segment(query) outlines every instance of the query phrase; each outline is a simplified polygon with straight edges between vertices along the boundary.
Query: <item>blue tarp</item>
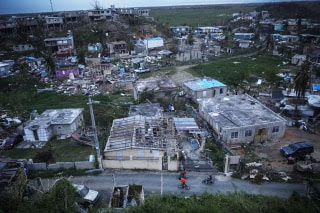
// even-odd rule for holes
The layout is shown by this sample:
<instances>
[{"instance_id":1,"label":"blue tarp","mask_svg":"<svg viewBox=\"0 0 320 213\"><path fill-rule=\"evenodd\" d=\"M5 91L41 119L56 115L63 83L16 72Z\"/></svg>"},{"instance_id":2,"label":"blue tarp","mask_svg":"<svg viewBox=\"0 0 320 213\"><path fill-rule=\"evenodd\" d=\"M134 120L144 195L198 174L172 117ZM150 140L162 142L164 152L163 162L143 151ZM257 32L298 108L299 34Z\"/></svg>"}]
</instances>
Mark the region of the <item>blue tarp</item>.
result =
<instances>
[{"instance_id":1,"label":"blue tarp","mask_svg":"<svg viewBox=\"0 0 320 213\"><path fill-rule=\"evenodd\" d=\"M320 84L314 84L312 85L313 91L320 91Z\"/></svg>"},{"instance_id":2,"label":"blue tarp","mask_svg":"<svg viewBox=\"0 0 320 213\"><path fill-rule=\"evenodd\" d=\"M185 85L191 89L195 91L200 90L212 88L218 87L222 87L226 86L226 85L214 79L196 79L198 80L186 82Z\"/></svg>"}]
</instances>

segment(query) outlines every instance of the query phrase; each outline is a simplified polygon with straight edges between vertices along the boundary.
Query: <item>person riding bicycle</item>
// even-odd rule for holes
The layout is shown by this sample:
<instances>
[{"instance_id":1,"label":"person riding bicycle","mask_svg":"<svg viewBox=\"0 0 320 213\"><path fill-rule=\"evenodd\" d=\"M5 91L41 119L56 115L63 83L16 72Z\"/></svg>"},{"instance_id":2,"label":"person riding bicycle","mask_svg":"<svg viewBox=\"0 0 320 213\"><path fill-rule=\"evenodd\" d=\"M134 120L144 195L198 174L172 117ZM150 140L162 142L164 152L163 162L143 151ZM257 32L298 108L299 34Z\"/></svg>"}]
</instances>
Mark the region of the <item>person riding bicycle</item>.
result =
<instances>
[{"instance_id":1,"label":"person riding bicycle","mask_svg":"<svg viewBox=\"0 0 320 213\"><path fill-rule=\"evenodd\" d=\"M211 181L212 181L212 175L209 175L209 178L206 180Z\"/></svg>"},{"instance_id":2,"label":"person riding bicycle","mask_svg":"<svg viewBox=\"0 0 320 213\"><path fill-rule=\"evenodd\" d=\"M186 179L182 177L179 178L179 179L183 188L185 188L186 184Z\"/></svg>"}]
</instances>

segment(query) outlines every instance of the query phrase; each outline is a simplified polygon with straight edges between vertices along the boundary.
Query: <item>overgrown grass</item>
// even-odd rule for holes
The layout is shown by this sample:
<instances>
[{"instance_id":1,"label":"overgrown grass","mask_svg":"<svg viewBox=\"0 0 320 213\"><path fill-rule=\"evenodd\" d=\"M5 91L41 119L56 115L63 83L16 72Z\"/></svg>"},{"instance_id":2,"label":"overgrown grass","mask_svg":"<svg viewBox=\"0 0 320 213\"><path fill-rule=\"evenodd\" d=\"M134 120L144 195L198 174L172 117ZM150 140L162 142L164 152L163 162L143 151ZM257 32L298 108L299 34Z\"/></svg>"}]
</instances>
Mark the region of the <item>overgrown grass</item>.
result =
<instances>
[{"instance_id":1,"label":"overgrown grass","mask_svg":"<svg viewBox=\"0 0 320 213\"><path fill-rule=\"evenodd\" d=\"M257 82L258 78L263 78L267 81L271 83L275 83L279 82L280 78L275 75L282 69L286 67L282 62L287 62L287 60L283 58L275 56L263 54L249 57L243 57L228 59L224 59L210 63L206 64L198 65L193 68L193 74L200 76L204 76L211 77L220 81L230 86L236 86L241 85L244 80L248 81L251 84Z\"/></svg>"},{"instance_id":2,"label":"overgrown grass","mask_svg":"<svg viewBox=\"0 0 320 213\"><path fill-rule=\"evenodd\" d=\"M222 6L210 6L198 8L173 8L153 9L149 12L151 16L155 17L155 19L161 23L165 23L170 26L183 25L194 26L217 25L223 25L227 24L232 17L232 13L241 12L245 13L254 10L256 6L250 5L226 5Z\"/></svg>"},{"instance_id":3,"label":"overgrown grass","mask_svg":"<svg viewBox=\"0 0 320 213\"><path fill-rule=\"evenodd\" d=\"M73 176L84 176L89 175L85 172L88 170L70 169L60 169L56 170L44 170L34 171L36 170L29 171L29 173L27 175L29 179L31 179L39 177L43 178L58 177L68 177L72 175ZM101 173L102 172L99 171L95 172L89 174L91 175L97 175Z\"/></svg>"},{"instance_id":4,"label":"overgrown grass","mask_svg":"<svg viewBox=\"0 0 320 213\"><path fill-rule=\"evenodd\" d=\"M128 212L140 212L138 213L149 212L167 213L174 212L198 212L227 213L258 212L289 213L294 212L296 213L301 212L306 212L310 213L317 212L317 210L308 198L299 196L300 195L294 192L289 199L285 199L276 197L271 197L260 195L247 194L242 192L236 192L234 193L222 194L214 195L206 193L201 196L192 196L188 198L173 196L154 196L154 195L147 197L143 206L129 209Z\"/></svg>"},{"instance_id":5,"label":"overgrown grass","mask_svg":"<svg viewBox=\"0 0 320 213\"><path fill-rule=\"evenodd\" d=\"M75 108L84 108L84 119L87 126L91 126L91 121L89 111L87 104L88 100L88 96L78 95L73 95L71 96L54 92L47 92L37 93L34 85L38 85L38 88L47 86L37 84L37 80L27 75L18 75L16 76L12 76L0 79L0 108L8 110L9 115L17 116L24 121L29 119L32 110L37 110L39 114L48 109ZM125 95L124 97L121 93L126 93L126 91L119 91L119 92L106 96L100 95L92 97L93 100L100 101L100 104L94 104L93 107L96 123L102 136L99 137L102 151L104 147L111 127L113 119L127 116L129 105L120 103L133 101L133 97ZM21 157L32 158L37 151L32 149L23 151L16 149L12 151L11 157ZM64 155L68 155L67 152L62 152L69 149L66 147L61 147L59 152L67 154L61 154L60 159L64 159ZM25 153L22 156L20 152ZM55 144L53 145L57 146L60 144Z\"/></svg>"},{"instance_id":6,"label":"overgrown grass","mask_svg":"<svg viewBox=\"0 0 320 213\"><path fill-rule=\"evenodd\" d=\"M207 139L206 141L205 148L205 152L206 156L207 156L213 161L213 165L214 164L218 167L219 171L223 171L224 163L224 157L225 157L224 153L220 147L212 140L214 139Z\"/></svg>"},{"instance_id":7,"label":"overgrown grass","mask_svg":"<svg viewBox=\"0 0 320 213\"><path fill-rule=\"evenodd\" d=\"M17 148L10 150L2 150L0 151L0 155L3 157L10 157L15 159L19 158L23 158L30 159L34 158L37 153L49 150L53 150L55 158L54 161L57 162L81 161L88 161L89 159L89 155L93 153L94 151L91 147L83 145L76 144L72 142L70 142L68 138L64 140L52 140L47 143L43 148L39 149L17 149Z\"/></svg>"}]
</instances>

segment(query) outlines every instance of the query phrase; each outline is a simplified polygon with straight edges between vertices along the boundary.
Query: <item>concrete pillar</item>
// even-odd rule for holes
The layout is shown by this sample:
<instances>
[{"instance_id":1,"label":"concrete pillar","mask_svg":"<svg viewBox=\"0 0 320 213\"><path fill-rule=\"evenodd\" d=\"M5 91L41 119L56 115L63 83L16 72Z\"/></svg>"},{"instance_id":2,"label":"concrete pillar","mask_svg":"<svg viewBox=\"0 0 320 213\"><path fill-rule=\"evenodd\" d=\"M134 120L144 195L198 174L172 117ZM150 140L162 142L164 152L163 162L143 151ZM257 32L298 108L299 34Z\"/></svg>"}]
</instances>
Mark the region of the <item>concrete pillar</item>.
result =
<instances>
[{"instance_id":1,"label":"concrete pillar","mask_svg":"<svg viewBox=\"0 0 320 213\"><path fill-rule=\"evenodd\" d=\"M224 174L226 175L228 173L229 167L229 155L226 154L225 157L225 161Z\"/></svg>"}]
</instances>

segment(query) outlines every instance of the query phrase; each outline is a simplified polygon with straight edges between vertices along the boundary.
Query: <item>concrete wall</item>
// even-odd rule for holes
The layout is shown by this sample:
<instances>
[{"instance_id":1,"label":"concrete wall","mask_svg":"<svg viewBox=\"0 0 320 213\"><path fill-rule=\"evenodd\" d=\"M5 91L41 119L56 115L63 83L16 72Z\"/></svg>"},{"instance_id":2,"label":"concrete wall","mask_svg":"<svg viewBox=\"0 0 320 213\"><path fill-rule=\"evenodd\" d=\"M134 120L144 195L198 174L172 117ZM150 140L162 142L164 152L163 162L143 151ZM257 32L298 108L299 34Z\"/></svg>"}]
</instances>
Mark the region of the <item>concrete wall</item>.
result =
<instances>
[{"instance_id":1,"label":"concrete wall","mask_svg":"<svg viewBox=\"0 0 320 213\"><path fill-rule=\"evenodd\" d=\"M102 161L103 165L104 168L108 168L131 169L137 169L158 170L162 170L162 158L164 154L165 153L161 150L139 149L125 149L127 150L122 150L106 152L105 151L104 155L107 159ZM173 163L172 168L174 168L174 164Z\"/></svg>"},{"instance_id":2,"label":"concrete wall","mask_svg":"<svg viewBox=\"0 0 320 213\"><path fill-rule=\"evenodd\" d=\"M54 135L70 135L76 131L78 127L82 124L83 117L81 113L71 124L66 124L62 125L56 124L58 125L52 125L52 127Z\"/></svg>"},{"instance_id":3,"label":"concrete wall","mask_svg":"<svg viewBox=\"0 0 320 213\"><path fill-rule=\"evenodd\" d=\"M134 149L128 149L115 151L105 152L104 155L106 157L117 157L121 151L123 157L130 157L130 156L134 158L139 156L139 152L140 152L140 155L143 152L144 157L149 158L156 158L163 157L164 153L162 150L158 150L142 149L132 148ZM159 153L157 157L157 152Z\"/></svg>"},{"instance_id":4,"label":"concrete wall","mask_svg":"<svg viewBox=\"0 0 320 213\"><path fill-rule=\"evenodd\" d=\"M27 141L49 141L51 139L52 135L52 130L49 126L47 129L44 129L40 128L35 131L37 131L38 139L40 140L36 140L34 133L32 130L25 128L24 131L25 135L24 140Z\"/></svg>"},{"instance_id":5,"label":"concrete wall","mask_svg":"<svg viewBox=\"0 0 320 213\"><path fill-rule=\"evenodd\" d=\"M131 160L102 160L102 164L104 168L108 168L127 169L138 169L157 170L162 170L162 158L157 159L153 160L132 160L132 158L129 159Z\"/></svg>"},{"instance_id":6,"label":"concrete wall","mask_svg":"<svg viewBox=\"0 0 320 213\"><path fill-rule=\"evenodd\" d=\"M171 171L177 171L179 167L179 161L177 160L171 160L169 157L168 164L168 170Z\"/></svg>"},{"instance_id":7,"label":"concrete wall","mask_svg":"<svg viewBox=\"0 0 320 213\"><path fill-rule=\"evenodd\" d=\"M191 97L194 102L197 102L197 99L205 98L209 98L217 96L225 96L227 92L227 86L223 87L210 88L205 90L198 91L194 91L190 89L190 88L183 85L183 88L186 93L187 94ZM222 89L222 93L220 93L220 89ZM203 92L206 91L205 93Z\"/></svg>"},{"instance_id":8,"label":"concrete wall","mask_svg":"<svg viewBox=\"0 0 320 213\"><path fill-rule=\"evenodd\" d=\"M182 61L198 60L202 59L202 52L198 50L192 50L194 51L189 51L176 54L176 60L179 61L184 62Z\"/></svg>"},{"instance_id":9,"label":"concrete wall","mask_svg":"<svg viewBox=\"0 0 320 213\"><path fill-rule=\"evenodd\" d=\"M221 127L211 118L207 112L202 111L201 105L199 111L199 112L202 118L204 118L219 136L220 140L221 140L226 143L238 143L253 142L254 140L255 133L260 129L267 129L267 133L266 140L272 140L274 139L283 137L285 133L286 123L286 121L280 121L269 123L255 125L236 128L228 129ZM238 138L231 138L232 132L238 132ZM252 135L250 136L245 136L245 132L248 130L252 130ZM275 127L278 126L280 131L276 132L272 132L274 126Z\"/></svg>"},{"instance_id":10,"label":"concrete wall","mask_svg":"<svg viewBox=\"0 0 320 213\"><path fill-rule=\"evenodd\" d=\"M85 161L82 161L78 162L57 162L53 164L50 164L46 165L46 163L38 163L28 162L27 165L28 169L33 170L45 170L50 169L48 170L66 169L94 169L94 162Z\"/></svg>"},{"instance_id":11,"label":"concrete wall","mask_svg":"<svg viewBox=\"0 0 320 213\"><path fill-rule=\"evenodd\" d=\"M266 140L272 140L274 139L283 137L285 132L286 124L285 122L273 122L275 123L270 123L262 125L257 125L238 128L230 129L223 129L222 127L221 138L222 142L233 143L254 142L256 132L260 129L266 129L267 131L266 137L261 137L261 141ZM231 138L232 131L233 132L238 132L238 138ZM252 132L251 136L245 136L245 132L250 129ZM278 126L280 131L276 132L272 132L274 126L275 127ZM218 132L217 128L214 130Z\"/></svg>"}]
</instances>

